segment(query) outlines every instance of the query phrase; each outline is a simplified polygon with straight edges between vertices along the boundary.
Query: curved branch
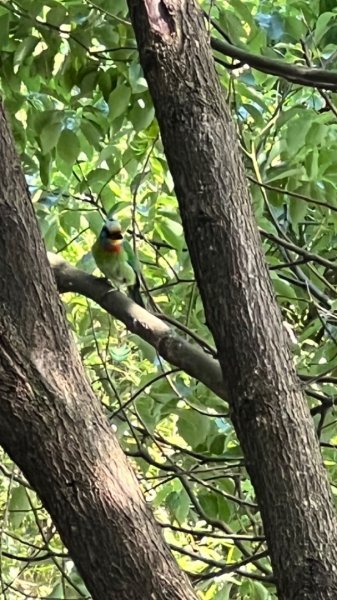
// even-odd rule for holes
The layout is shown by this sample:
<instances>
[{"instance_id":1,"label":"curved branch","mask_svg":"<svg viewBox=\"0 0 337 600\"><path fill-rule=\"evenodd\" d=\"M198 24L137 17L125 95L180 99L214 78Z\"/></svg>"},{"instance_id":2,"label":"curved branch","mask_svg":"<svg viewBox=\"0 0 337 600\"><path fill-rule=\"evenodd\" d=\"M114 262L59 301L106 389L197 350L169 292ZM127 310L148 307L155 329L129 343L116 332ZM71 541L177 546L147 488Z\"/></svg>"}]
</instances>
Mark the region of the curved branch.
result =
<instances>
[{"instance_id":1,"label":"curved branch","mask_svg":"<svg viewBox=\"0 0 337 600\"><path fill-rule=\"evenodd\" d=\"M225 400L225 394L220 367L217 361L195 346L175 334L174 330L158 318L136 304L124 294L112 288L105 279L95 277L75 268L58 255L52 253L48 253L49 262L53 270L57 285L60 293L71 292L79 293L93 300L113 316L125 324L129 331L136 334L155 348L162 357L170 363L178 367L192 377L197 379L221 398Z\"/></svg>"},{"instance_id":2,"label":"curved branch","mask_svg":"<svg viewBox=\"0 0 337 600\"><path fill-rule=\"evenodd\" d=\"M293 65L280 60L253 54L226 41L211 37L211 47L222 54L237 59L253 68L263 72L283 78L293 83L306 86L333 90L337 89L337 71L329 71L319 68L309 68L298 65Z\"/></svg>"},{"instance_id":3,"label":"curved branch","mask_svg":"<svg viewBox=\"0 0 337 600\"><path fill-rule=\"evenodd\" d=\"M274 234L268 232L260 228L261 235L266 238L275 243L294 252L299 255L305 257L308 261L312 261L323 266L334 270L335 273L336 269L336 262L325 258L311 252L305 249Z\"/></svg>"}]
</instances>

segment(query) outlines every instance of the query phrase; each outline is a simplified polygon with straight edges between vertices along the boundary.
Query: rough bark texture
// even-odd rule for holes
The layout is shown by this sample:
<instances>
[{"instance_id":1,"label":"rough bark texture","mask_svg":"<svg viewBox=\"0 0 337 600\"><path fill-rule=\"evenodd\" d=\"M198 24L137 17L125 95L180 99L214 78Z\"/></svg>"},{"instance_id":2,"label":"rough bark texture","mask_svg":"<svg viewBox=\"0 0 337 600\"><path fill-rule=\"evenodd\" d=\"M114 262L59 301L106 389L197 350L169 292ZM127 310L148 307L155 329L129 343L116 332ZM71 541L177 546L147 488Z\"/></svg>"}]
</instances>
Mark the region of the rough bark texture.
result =
<instances>
[{"instance_id":1,"label":"rough bark texture","mask_svg":"<svg viewBox=\"0 0 337 600\"><path fill-rule=\"evenodd\" d=\"M336 521L327 478L321 459L310 415L296 376L266 269L234 128L216 74L200 12L192 0L127 0L139 47L141 60L155 106L166 154L174 181L186 238L204 306L207 320L217 346L233 420L259 502L280 598L286 600L324 600L337 598L337 543Z\"/></svg>"},{"instance_id":2,"label":"rough bark texture","mask_svg":"<svg viewBox=\"0 0 337 600\"><path fill-rule=\"evenodd\" d=\"M102 600L191 600L196 598L188 581L179 570L146 505L135 478L86 379L67 328L55 284L38 230L23 175L20 169L2 109L0 109L0 349L0 443L19 466L44 503L94 599Z\"/></svg>"},{"instance_id":3,"label":"rough bark texture","mask_svg":"<svg viewBox=\"0 0 337 600\"><path fill-rule=\"evenodd\" d=\"M173 328L168 326L163 320L145 310L124 294L116 290L112 290L110 285L105 279L95 277L84 272L69 264L58 255L48 252L48 258L53 270L59 292L62 293L71 291L82 294L93 300L113 316L123 322L130 331L136 334L153 346L164 359L203 383L216 394L225 400L224 388L222 374L218 361L203 351L197 346L190 343L174 332Z\"/></svg>"}]
</instances>

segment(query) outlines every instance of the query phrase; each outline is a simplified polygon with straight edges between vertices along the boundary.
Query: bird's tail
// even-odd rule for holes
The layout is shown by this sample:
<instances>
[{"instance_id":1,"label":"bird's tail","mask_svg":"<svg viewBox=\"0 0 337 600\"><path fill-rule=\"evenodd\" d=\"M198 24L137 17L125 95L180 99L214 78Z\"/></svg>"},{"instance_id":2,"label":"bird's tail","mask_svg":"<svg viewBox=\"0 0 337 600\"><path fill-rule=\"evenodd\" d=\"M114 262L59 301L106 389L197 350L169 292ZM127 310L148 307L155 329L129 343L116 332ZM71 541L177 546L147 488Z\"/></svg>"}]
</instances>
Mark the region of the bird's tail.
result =
<instances>
[{"instance_id":1,"label":"bird's tail","mask_svg":"<svg viewBox=\"0 0 337 600\"><path fill-rule=\"evenodd\" d=\"M140 292L140 281L138 276L137 275L136 282L133 286L129 286L128 289L128 293L132 300L145 309L145 305Z\"/></svg>"}]
</instances>

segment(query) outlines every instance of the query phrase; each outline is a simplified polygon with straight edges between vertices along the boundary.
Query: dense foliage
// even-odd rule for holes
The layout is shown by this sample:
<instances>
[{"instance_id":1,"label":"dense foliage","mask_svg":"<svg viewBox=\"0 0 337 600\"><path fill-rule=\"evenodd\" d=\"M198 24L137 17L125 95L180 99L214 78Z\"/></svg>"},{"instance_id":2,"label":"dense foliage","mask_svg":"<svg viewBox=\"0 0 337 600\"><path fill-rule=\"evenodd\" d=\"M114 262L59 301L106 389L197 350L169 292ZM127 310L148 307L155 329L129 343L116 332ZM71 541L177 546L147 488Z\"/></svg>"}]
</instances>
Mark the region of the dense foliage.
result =
<instances>
[{"instance_id":1,"label":"dense foliage","mask_svg":"<svg viewBox=\"0 0 337 600\"><path fill-rule=\"evenodd\" d=\"M174 194L147 85L141 71L125 0L19 0L0 2L0 72L2 93L46 246L80 268L98 274L89 251L106 215L114 213L128 232L142 266L144 298L151 309L166 316L181 336L205 347L212 344L190 264ZM134 464L142 488L182 568L191 575L202 600L234 598L265 600L275 597L259 514L238 443L229 418L227 405L204 386L163 361L149 345L84 297L68 294L64 299L67 316L94 390L101 401L122 446ZM296 365L307 393L334 493L337 482L337 441L334 410L337 361L337 332L334 311L336 301L337 179L335 160L337 149L337 94L292 82L253 69L216 51L217 69L234 116L250 181L255 210L274 287L291 340ZM0 592L6 600L21 598L85 598L89 597L47 514L17 468L3 454L0 469ZM337 70L337 9L334 1L277 0L222 0L202 4L210 36L229 40L240 49L288 63Z\"/></svg>"}]
</instances>

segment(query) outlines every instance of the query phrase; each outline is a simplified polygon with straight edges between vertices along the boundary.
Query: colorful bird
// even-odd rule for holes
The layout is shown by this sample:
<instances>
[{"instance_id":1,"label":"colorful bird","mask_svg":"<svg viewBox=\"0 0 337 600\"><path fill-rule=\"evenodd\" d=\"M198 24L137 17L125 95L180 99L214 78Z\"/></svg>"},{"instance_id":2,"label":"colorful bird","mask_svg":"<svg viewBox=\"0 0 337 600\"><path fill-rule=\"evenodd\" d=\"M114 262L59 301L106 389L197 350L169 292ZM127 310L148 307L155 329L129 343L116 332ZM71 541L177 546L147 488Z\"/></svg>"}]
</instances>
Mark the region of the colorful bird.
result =
<instances>
[{"instance_id":1,"label":"colorful bird","mask_svg":"<svg viewBox=\"0 0 337 600\"><path fill-rule=\"evenodd\" d=\"M92 253L97 266L104 275L108 279L117 287L121 285L126 285L130 297L143 308L145 306L140 293L140 287L139 270L136 257L130 244L123 236L120 223L113 218L106 221L97 239L92 247Z\"/></svg>"}]
</instances>

